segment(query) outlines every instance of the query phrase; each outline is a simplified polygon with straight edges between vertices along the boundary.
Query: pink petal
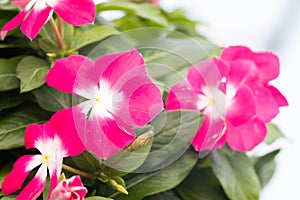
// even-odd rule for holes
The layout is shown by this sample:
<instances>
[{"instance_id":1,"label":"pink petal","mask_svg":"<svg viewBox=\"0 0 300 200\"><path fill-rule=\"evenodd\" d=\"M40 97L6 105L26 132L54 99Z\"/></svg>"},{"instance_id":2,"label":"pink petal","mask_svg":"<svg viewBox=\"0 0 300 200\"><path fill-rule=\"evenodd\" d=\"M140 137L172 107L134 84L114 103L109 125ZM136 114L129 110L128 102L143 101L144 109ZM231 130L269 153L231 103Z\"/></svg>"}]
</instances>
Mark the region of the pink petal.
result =
<instances>
[{"instance_id":1,"label":"pink petal","mask_svg":"<svg viewBox=\"0 0 300 200\"><path fill-rule=\"evenodd\" d=\"M221 60L215 58L211 58L203 61L199 64L190 68L189 72L188 70L187 78L189 82L193 88L196 93L204 94L203 93L203 88L208 87L212 87L212 88L220 86L220 90L224 91L224 87L222 87L221 82L222 78L228 73L229 67L226 63Z\"/></svg>"},{"instance_id":2,"label":"pink petal","mask_svg":"<svg viewBox=\"0 0 300 200\"><path fill-rule=\"evenodd\" d=\"M94 62L88 58L80 55L75 55L77 56L72 56L65 58L58 59L54 65L50 70L46 77L46 81L48 85L64 92L71 93L77 93L77 95L81 91L87 90L87 93L94 93L94 88L90 86L98 84L99 78L99 73L97 77L94 68ZM82 96L86 97L85 92Z\"/></svg>"},{"instance_id":3,"label":"pink petal","mask_svg":"<svg viewBox=\"0 0 300 200\"><path fill-rule=\"evenodd\" d=\"M40 157L40 161L42 161L41 156L38 156L26 155L21 157L14 163L12 171L6 176L2 184L1 189L4 194L11 194L15 192L20 189L21 189L23 183L30 171L42 163L40 162L36 162Z\"/></svg>"},{"instance_id":4,"label":"pink petal","mask_svg":"<svg viewBox=\"0 0 300 200\"><path fill-rule=\"evenodd\" d=\"M241 59L249 60L253 61L256 65L259 71L259 76L260 76L263 83L265 83L276 78L278 76L279 72L279 60L277 56L269 52L252 52L249 48L242 46L230 46L232 47L225 48L222 53L221 55L221 59L224 59L229 61Z\"/></svg>"},{"instance_id":5,"label":"pink petal","mask_svg":"<svg viewBox=\"0 0 300 200\"><path fill-rule=\"evenodd\" d=\"M47 165L41 165L33 179L30 181L20 193L16 199L17 200L33 199L37 199L40 195L45 187L47 175Z\"/></svg>"},{"instance_id":6,"label":"pink petal","mask_svg":"<svg viewBox=\"0 0 300 200\"><path fill-rule=\"evenodd\" d=\"M137 50L133 49L129 51L115 54L107 55L102 57L96 61L96 68L102 68L103 72L102 77L105 81L107 81L110 86L113 87L118 83L119 86L121 84L132 78L132 76L138 72L140 76L146 76L146 69L144 61L142 56Z\"/></svg>"},{"instance_id":7,"label":"pink petal","mask_svg":"<svg viewBox=\"0 0 300 200\"><path fill-rule=\"evenodd\" d=\"M51 194L53 190L58 184L58 180L61 173L63 160L63 157L62 157L57 154L56 153L56 158L52 160L54 162L50 162L48 165L49 172L50 178L50 188L48 198L49 199Z\"/></svg>"},{"instance_id":8,"label":"pink petal","mask_svg":"<svg viewBox=\"0 0 300 200\"><path fill-rule=\"evenodd\" d=\"M123 121L127 124L135 126L142 126L146 124L154 118L158 113L162 111L163 107L162 96L159 89L148 77L143 75L133 77L124 84L120 91L124 97L124 100L120 102L116 102L114 106L118 108L113 114L119 117Z\"/></svg>"},{"instance_id":9,"label":"pink petal","mask_svg":"<svg viewBox=\"0 0 300 200\"><path fill-rule=\"evenodd\" d=\"M266 135L267 131L265 124L258 119L254 118L240 126L235 126L235 127L229 124L228 123L226 135L227 137L227 141L230 146L233 150L242 151L249 151L251 150L257 145L263 141Z\"/></svg>"},{"instance_id":10,"label":"pink petal","mask_svg":"<svg viewBox=\"0 0 300 200\"><path fill-rule=\"evenodd\" d=\"M196 95L193 90L189 83L184 80L172 86L169 93L167 97L166 104L166 109L169 110L185 109L198 110L197 105L197 99Z\"/></svg>"},{"instance_id":11,"label":"pink petal","mask_svg":"<svg viewBox=\"0 0 300 200\"><path fill-rule=\"evenodd\" d=\"M83 198L87 193L87 189L84 187L80 178L80 176L74 176L70 178L70 186L72 187L72 191L77 193L81 198L82 200Z\"/></svg>"},{"instance_id":12,"label":"pink petal","mask_svg":"<svg viewBox=\"0 0 300 200\"><path fill-rule=\"evenodd\" d=\"M267 87L272 94L274 98L278 104L278 106L288 106L288 104L287 100L281 93L278 89L273 86L269 85Z\"/></svg>"},{"instance_id":13,"label":"pink petal","mask_svg":"<svg viewBox=\"0 0 300 200\"><path fill-rule=\"evenodd\" d=\"M91 0L58 0L60 1L55 1L55 5L51 5L61 18L68 23L75 26L79 26L85 24L90 24L94 22L96 14L96 8L94 2Z\"/></svg>"},{"instance_id":14,"label":"pink petal","mask_svg":"<svg viewBox=\"0 0 300 200\"><path fill-rule=\"evenodd\" d=\"M206 116L203 121L200 128L193 139L192 140L192 144L197 151L204 151L208 153L213 149L219 140L223 135L224 123L224 121L220 119L213 119L208 116Z\"/></svg>"},{"instance_id":15,"label":"pink petal","mask_svg":"<svg viewBox=\"0 0 300 200\"><path fill-rule=\"evenodd\" d=\"M233 98L227 107L226 112L226 119L235 126L242 124L251 119L255 116L256 112L255 100L254 99L252 91L246 86L241 86L236 93L235 97Z\"/></svg>"},{"instance_id":16,"label":"pink petal","mask_svg":"<svg viewBox=\"0 0 300 200\"><path fill-rule=\"evenodd\" d=\"M128 125L124 124L119 120L118 121L113 116L109 116L97 117L92 113L88 121L86 133L80 135L81 139L85 145L87 150L94 153L101 158L105 159L110 157L121 150L133 141L135 137L135 133Z\"/></svg>"},{"instance_id":17,"label":"pink petal","mask_svg":"<svg viewBox=\"0 0 300 200\"><path fill-rule=\"evenodd\" d=\"M0 33L1 35L2 40L4 40L5 37L7 32L16 28L23 22L23 20L25 17L28 10L26 9L24 9L19 13L6 24L5 25L2 29Z\"/></svg>"},{"instance_id":18,"label":"pink petal","mask_svg":"<svg viewBox=\"0 0 300 200\"><path fill-rule=\"evenodd\" d=\"M37 148L36 143L36 141L40 140L49 139L53 139L54 135L54 132L51 131L49 132L46 127L48 125L46 124L41 125L37 124L31 124L27 126L25 133L24 139L25 143L25 147L28 149L33 148Z\"/></svg>"},{"instance_id":19,"label":"pink petal","mask_svg":"<svg viewBox=\"0 0 300 200\"><path fill-rule=\"evenodd\" d=\"M275 101L274 97L270 91L265 87L259 87L255 88L253 93L255 98L256 106L257 117L261 120L266 123L271 121L279 112L279 107L276 100Z\"/></svg>"},{"instance_id":20,"label":"pink petal","mask_svg":"<svg viewBox=\"0 0 300 200\"><path fill-rule=\"evenodd\" d=\"M80 139L78 134L84 132L85 126L85 115L81 113L79 113L76 109L68 108L69 109L64 109L59 111L52 116L49 122L50 131L53 131L60 139L62 141L63 149L66 153L65 157L68 156L72 156L77 155L83 152L84 148L84 147Z\"/></svg>"},{"instance_id":21,"label":"pink petal","mask_svg":"<svg viewBox=\"0 0 300 200\"><path fill-rule=\"evenodd\" d=\"M46 4L42 1L37 1L29 15L27 16L21 26L21 30L26 36L32 40L33 39L37 36L41 29L46 23L49 19L49 18L52 14L52 8L46 6Z\"/></svg>"}]
</instances>

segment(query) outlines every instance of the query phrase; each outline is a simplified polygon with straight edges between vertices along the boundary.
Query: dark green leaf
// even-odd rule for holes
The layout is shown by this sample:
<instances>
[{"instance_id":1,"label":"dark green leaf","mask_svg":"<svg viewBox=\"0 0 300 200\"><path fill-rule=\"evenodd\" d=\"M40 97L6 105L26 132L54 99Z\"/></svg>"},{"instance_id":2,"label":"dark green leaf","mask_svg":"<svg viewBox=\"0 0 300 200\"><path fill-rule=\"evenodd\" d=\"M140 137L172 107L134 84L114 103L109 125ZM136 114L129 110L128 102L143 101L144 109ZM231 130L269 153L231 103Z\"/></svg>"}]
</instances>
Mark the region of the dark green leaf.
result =
<instances>
[{"instance_id":1,"label":"dark green leaf","mask_svg":"<svg viewBox=\"0 0 300 200\"><path fill-rule=\"evenodd\" d=\"M259 180L251 160L245 153L237 152L227 149L229 150L223 148L219 150L213 151L211 155L212 157L212 168L214 173L219 180L223 188L229 199L236 200L258 200L261 188Z\"/></svg>"},{"instance_id":2,"label":"dark green leaf","mask_svg":"<svg viewBox=\"0 0 300 200\"><path fill-rule=\"evenodd\" d=\"M226 200L228 199L221 186L219 182L213 173L211 168L201 168L199 169L195 168L188 176L184 181L183 183L179 185L176 189L181 196L184 200L196 200L200 199L207 200Z\"/></svg>"},{"instance_id":3,"label":"dark green leaf","mask_svg":"<svg viewBox=\"0 0 300 200\"><path fill-rule=\"evenodd\" d=\"M100 170L102 166L102 160L98 159L96 156L91 153L87 152L89 151L84 151L83 153L77 156L72 156L71 158L73 162L77 165L79 169L89 172L95 172Z\"/></svg>"},{"instance_id":4,"label":"dark green leaf","mask_svg":"<svg viewBox=\"0 0 300 200\"><path fill-rule=\"evenodd\" d=\"M130 14L134 14L144 19L146 19L150 21L156 25L160 25L162 27L168 27L168 23L167 19L163 16L161 10L157 7L154 6L150 4L137 4L129 2L107 2L109 3L105 3L97 5L97 11L99 12L107 10L121 10L126 12Z\"/></svg>"},{"instance_id":5,"label":"dark green leaf","mask_svg":"<svg viewBox=\"0 0 300 200\"><path fill-rule=\"evenodd\" d=\"M199 128L202 121L203 117L199 112L183 110L178 111L171 111L163 112L156 117L151 123L154 128L154 133L155 135L151 151L148 156L146 160L140 168L135 171L137 172L151 171L154 170L159 169L168 165L181 156L190 146L190 141Z\"/></svg>"},{"instance_id":6,"label":"dark green leaf","mask_svg":"<svg viewBox=\"0 0 300 200\"><path fill-rule=\"evenodd\" d=\"M23 102L23 98L22 97L19 93L20 92L14 91L10 91L8 92L0 92L0 111L2 111L2 110L14 107L22 103Z\"/></svg>"},{"instance_id":7,"label":"dark green leaf","mask_svg":"<svg viewBox=\"0 0 300 200\"><path fill-rule=\"evenodd\" d=\"M127 199L130 200L134 199L135 200L139 200L146 196L154 194L165 191L171 189L175 187L184 180L198 160L197 154L190 152L186 152L185 154L169 166L154 172L148 173L144 173L133 178L126 183L128 184L127 189L129 194L125 195L118 193L113 194L111 197L117 200L121 199L123 200Z\"/></svg>"},{"instance_id":8,"label":"dark green leaf","mask_svg":"<svg viewBox=\"0 0 300 200\"><path fill-rule=\"evenodd\" d=\"M17 65L18 63L21 59L21 57L13 57L15 58L5 59L0 59L0 91L5 91L13 89L18 88L20 83L19 79L17 78L16 71Z\"/></svg>"},{"instance_id":9,"label":"dark green leaf","mask_svg":"<svg viewBox=\"0 0 300 200\"><path fill-rule=\"evenodd\" d=\"M12 168L12 164L7 164L9 165L5 165L5 166L1 168L0 173L0 184L1 186L3 182L8 173L10 172Z\"/></svg>"},{"instance_id":10,"label":"dark green leaf","mask_svg":"<svg viewBox=\"0 0 300 200\"><path fill-rule=\"evenodd\" d=\"M144 198L144 200L181 200L181 199L178 195L174 190L170 190L165 192L160 193L150 196Z\"/></svg>"},{"instance_id":11,"label":"dark green leaf","mask_svg":"<svg viewBox=\"0 0 300 200\"><path fill-rule=\"evenodd\" d=\"M276 167L275 157L280 151L281 150L276 150L274 151L269 153L261 157L258 157L256 160L255 165L255 169L259 178L260 182L263 188L269 181L270 181L275 171Z\"/></svg>"},{"instance_id":12,"label":"dark green leaf","mask_svg":"<svg viewBox=\"0 0 300 200\"><path fill-rule=\"evenodd\" d=\"M32 92L36 98L38 103L42 109L43 108L45 110L55 112L64 108L67 108L72 107L72 96L73 95L62 92L59 91L46 85L43 86L33 91Z\"/></svg>"},{"instance_id":13,"label":"dark green leaf","mask_svg":"<svg viewBox=\"0 0 300 200\"><path fill-rule=\"evenodd\" d=\"M12 110L8 113L4 114L1 115L0 120L0 150L12 149L13 148L22 147L24 144L24 132L27 125L33 123L42 123L46 121L49 117L49 113L46 112L40 109L36 106L30 105L22 105Z\"/></svg>"},{"instance_id":14,"label":"dark green leaf","mask_svg":"<svg viewBox=\"0 0 300 200\"><path fill-rule=\"evenodd\" d=\"M108 37L115 34L118 34L118 31L115 29L111 27L107 26L96 26L92 28L87 30L82 31L76 34L74 38L70 42L70 47L68 47L72 50L78 50L78 49L83 47L86 45L99 41Z\"/></svg>"},{"instance_id":15,"label":"dark green leaf","mask_svg":"<svg viewBox=\"0 0 300 200\"><path fill-rule=\"evenodd\" d=\"M27 92L39 87L45 83L45 77L49 70L47 62L41 59L31 56L29 56L24 58L18 63L17 70L17 75L20 80L21 80L20 89L21 93L23 92Z\"/></svg>"},{"instance_id":16,"label":"dark green leaf","mask_svg":"<svg viewBox=\"0 0 300 200\"><path fill-rule=\"evenodd\" d=\"M94 197L88 197L84 199L86 200L112 200L114 199L104 197L96 196L92 196Z\"/></svg>"},{"instance_id":17,"label":"dark green leaf","mask_svg":"<svg viewBox=\"0 0 300 200\"><path fill-rule=\"evenodd\" d=\"M284 136L280 129L274 124L271 123L267 124L267 135L264 141L265 143L270 144L271 144L279 138L284 137Z\"/></svg>"}]
</instances>

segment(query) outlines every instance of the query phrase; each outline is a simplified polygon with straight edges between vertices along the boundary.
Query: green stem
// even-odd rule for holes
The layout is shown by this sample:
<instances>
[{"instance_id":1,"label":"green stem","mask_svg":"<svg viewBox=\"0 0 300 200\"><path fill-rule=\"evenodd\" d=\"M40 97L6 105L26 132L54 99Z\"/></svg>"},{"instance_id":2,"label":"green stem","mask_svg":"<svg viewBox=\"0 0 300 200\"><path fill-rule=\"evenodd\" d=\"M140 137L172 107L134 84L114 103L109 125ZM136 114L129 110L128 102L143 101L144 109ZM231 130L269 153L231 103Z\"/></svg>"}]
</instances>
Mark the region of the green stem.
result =
<instances>
[{"instance_id":1,"label":"green stem","mask_svg":"<svg viewBox=\"0 0 300 200\"><path fill-rule=\"evenodd\" d=\"M59 30L59 29L56 24L54 19L53 18L52 16L49 21L51 26L53 30L58 43L58 45L60 50L64 50L65 49L65 45L63 39L62 40L62 35Z\"/></svg>"},{"instance_id":2,"label":"green stem","mask_svg":"<svg viewBox=\"0 0 300 200\"><path fill-rule=\"evenodd\" d=\"M75 174L77 174L81 176L83 176L89 178L93 178L94 176L95 175L79 170L64 164L62 164L62 168L65 170L66 170Z\"/></svg>"}]
</instances>

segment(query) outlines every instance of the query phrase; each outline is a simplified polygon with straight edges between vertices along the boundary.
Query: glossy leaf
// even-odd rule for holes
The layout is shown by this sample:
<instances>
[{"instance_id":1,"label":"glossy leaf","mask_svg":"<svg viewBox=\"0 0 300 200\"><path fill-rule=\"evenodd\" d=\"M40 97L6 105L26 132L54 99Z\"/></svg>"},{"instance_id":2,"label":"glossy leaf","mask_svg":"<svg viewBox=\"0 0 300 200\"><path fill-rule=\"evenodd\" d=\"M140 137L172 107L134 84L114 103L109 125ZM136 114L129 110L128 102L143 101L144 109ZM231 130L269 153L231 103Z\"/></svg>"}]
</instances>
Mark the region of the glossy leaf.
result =
<instances>
[{"instance_id":1,"label":"glossy leaf","mask_svg":"<svg viewBox=\"0 0 300 200\"><path fill-rule=\"evenodd\" d=\"M267 135L264 141L264 142L268 144L272 144L274 142L278 139L282 137L284 137L284 136L280 129L279 128L279 127L272 123L268 123L270 124L267 124Z\"/></svg>"},{"instance_id":2,"label":"glossy leaf","mask_svg":"<svg viewBox=\"0 0 300 200\"><path fill-rule=\"evenodd\" d=\"M18 88L20 83L19 79L17 78L16 71L17 65L18 63L21 59L21 57L13 57L15 58L4 59L0 59L0 91L5 91L13 89Z\"/></svg>"},{"instance_id":3,"label":"glossy leaf","mask_svg":"<svg viewBox=\"0 0 300 200\"><path fill-rule=\"evenodd\" d=\"M30 56L24 58L18 63L17 70L17 75L20 80L21 80L20 89L21 93L23 92L27 92L39 87L45 83L45 77L49 70L47 62L43 60L36 57Z\"/></svg>"},{"instance_id":4,"label":"glossy leaf","mask_svg":"<svg viewBox=\"0 0 300 200\"><path fill-rule=\"evenodd\" d=\"M27 125L33 123L42 123L49 119L49 113L44 111L33 105L22 105L10 111L9 113L1 114L0 121L0 150L4 150L21 147L24 146L24 132Z\"/></svg>"},{"instance_id":5,"label":"glossy leaf","mask_svg":"<svg viewBox=\"0 0 300 200\"><path fill-rule=\"evenodd\" d=\"M224 148L219 150L213 151L211 155L212 157L212 168L214 173L220 182L223 188L229 199L236 200L258 200L261 189L259 179L255 171L254 167L250 158L244 153L239 152L235 152L226 148Z\"/></svg>"},{"instance_id":6,"label":"glossy leaf","mask_svg":"<svg viewBox=\"0 0 300 200\"><path fill-rule=\"evenodd\" d=\"M175 187L182 182L192 169L196 163L198 159L197 154L190 152L186 152L184 155L167 167L154 172L149 173L145 173L138 175L130 180L127 181L127 185L128 195L124 195L119 193L116 193L109 197L119 200L131 200L133 199L138 200L144 197L174 188Z\"/></svg>"},{"instance_id":7,"label":"glossy leaf","mask_svg":"<svg viewBox=\"0 0 300 200\"><path fill-rule=\"evenodd\" d=\"M72 107L72 96L73 95L62 92L59 91L46 85L43 86L33 91L32 92L36 98L38 103L42 109L43 108L45 110L55 112L64 108L67 108Z\"/></svg>"},{"instance_id":8,"label":"glossy leaf","mask_svg":"<svg viewBox=\"0 0 300 200\"><path fill-rule=\"evenodd\" d=\"M256 159L255 165L255 169L259 178L260 182L263 188L264 187L270 181L275 172L276 166L275 158L276 156L280 151L281 150L276 150Z\"/></svg>"}]
</instances>

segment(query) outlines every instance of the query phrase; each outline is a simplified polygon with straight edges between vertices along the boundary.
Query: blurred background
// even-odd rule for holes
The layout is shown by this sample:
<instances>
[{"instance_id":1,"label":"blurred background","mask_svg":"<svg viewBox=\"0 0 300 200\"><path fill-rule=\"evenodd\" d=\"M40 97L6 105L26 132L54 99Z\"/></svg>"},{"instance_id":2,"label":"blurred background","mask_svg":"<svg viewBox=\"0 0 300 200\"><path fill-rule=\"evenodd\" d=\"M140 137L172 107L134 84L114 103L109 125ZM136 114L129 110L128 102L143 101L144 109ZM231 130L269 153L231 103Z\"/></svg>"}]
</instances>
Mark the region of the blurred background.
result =
<instances>
[{"instance_id":1,"label":"blurred background","mask_svg":"<svg viewBox=\"0 0 300 200\"><path fill-rule=\"evenodd\" d=\"M289 102L289 107L282 107L280 114L273 120L285 134L285 138L277 141L272 148L277 148L281 146L282 150L276 158L277 164L277 168L275 174L270 183L266 186L261 195L261 200L299 199L300 161L300 130L299 132L300 118L298 112L300 109L300 50L300 0L192 0L160 0L160 6L168 10L172 10L176 8L181 8L185 10L191 18L202 22L204 24L199 25L199 30L214 43L221 46L238 45L245 45L254 50L261 51L265 50L272 51L279 56L281 63L281 71L280 75L273 84L286 96ZM258 147L255 152L260 153L261 149Z\"/></svg>"}]
</instances>

